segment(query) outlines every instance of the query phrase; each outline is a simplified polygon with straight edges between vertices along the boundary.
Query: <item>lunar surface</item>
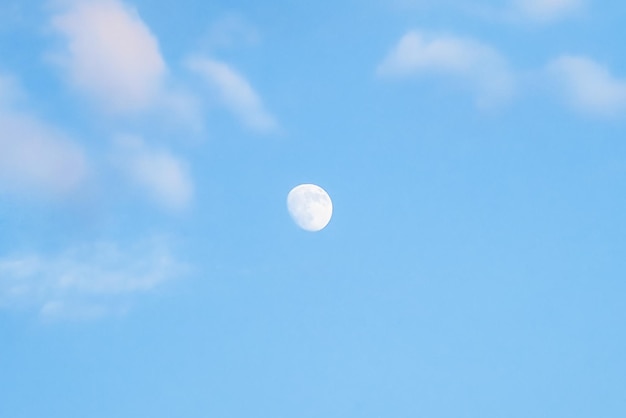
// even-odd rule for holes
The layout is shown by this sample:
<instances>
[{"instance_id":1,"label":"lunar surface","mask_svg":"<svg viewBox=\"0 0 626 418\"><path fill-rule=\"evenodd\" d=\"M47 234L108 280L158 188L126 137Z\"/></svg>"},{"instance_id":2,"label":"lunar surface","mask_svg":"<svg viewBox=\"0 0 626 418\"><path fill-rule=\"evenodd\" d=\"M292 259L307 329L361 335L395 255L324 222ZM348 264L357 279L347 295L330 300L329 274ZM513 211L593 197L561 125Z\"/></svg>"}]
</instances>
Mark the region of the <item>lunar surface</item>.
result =
<instances>
[{"instance_id":1,"label":"lunar surface","mask_svg":"<svg viewBox=\"0 0 626 418\"><path fill-rule=\"evenodd\" d=\"M330 197L326 191L320 187L314 184L302 184L293 188L289 193L287 199L287 205L289 213L296 224L302 229L313 232L319 231L326 227L332 216L333 207Z\"/></svg>"}]
</instances>

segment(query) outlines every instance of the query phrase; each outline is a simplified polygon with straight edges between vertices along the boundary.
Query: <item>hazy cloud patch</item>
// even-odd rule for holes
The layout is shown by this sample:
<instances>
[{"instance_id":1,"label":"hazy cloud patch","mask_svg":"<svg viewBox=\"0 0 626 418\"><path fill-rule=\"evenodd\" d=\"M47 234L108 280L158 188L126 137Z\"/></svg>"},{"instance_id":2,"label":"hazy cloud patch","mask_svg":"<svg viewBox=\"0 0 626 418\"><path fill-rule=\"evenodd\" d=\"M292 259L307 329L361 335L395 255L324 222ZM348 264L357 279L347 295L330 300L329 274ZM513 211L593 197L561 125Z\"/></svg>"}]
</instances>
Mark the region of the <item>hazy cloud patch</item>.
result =
<instances>
[{"instance_id":1,"label":"hazy cloud patch","mask_svg":"<svg viewBox=\"0 0 626 418\"><path fill-rule=\"evenodd\" d=\"M260 43L260 35L256 28L246 21L242 16L235 14L227 14L214 22L209 28L205 37L206 42L210 48L231 48L244 45L254 45Z\"/></svg>"},{"instance_id":2,"label":"hazy cloud patch","mask_svg":"<svg viewBox=\"0 0 626 418\"><path fill-rule=\"evenodd\" d=\"M87 176L87 161L82 149L63 134L45 123L29 115L0 111L0 189L15 191L33 191L39 194L50 195L65 195L77 189Z\"/></svg>"},{"instance_id":3,"label":"hazy cloud patch","mask_svg":"<svg viewBox=\"0 0 626 418\"><path fill-rule=\"evenodd\" d=\"M19 98L20 102L26 102L26 96L13 77L0 74L0 191L5 191L52 196L64 196L78 189L88 176L88 161L83 149L67 135L35 115L23 109L24 105L18 107L14 103Z\"/></svg>"},{"instance_id":4,"label":"hazy cloud patch","mask_svg":"<svg viewBox=\"0 0 626 418\"><path fill-rule=\"evenodd\" d=\"M600 115L612 116L626 111L626 78L616 78L607 67L587 57L572 55L563 55L550 62L548 66L548 72L560 89L567 101L573 106L584 112Z\"/></svg>"},{"instance_id":5,"label":"hazy cloud patch","mask_svg":"<svg viewBox=\"0 0 626 418\"><path fill-rule=\"evenodd\" d=\"M139 137L127 136L120 136L115 139L114 162L131 181L135 185L145 191L151 198L164 207L170 210L181 210L187 207L193 198L194 190L193 181L186 162L165 149L152 148L147 145Z\"/></svg>"},{"instance_id":6,"label":"hazy cloud patch","mask_svg":"<svg viewBox=\"0 0 626 418\"><path fill-rule=\"evenodd\" d=\"M512 5L510 12L511 16L514 17L540 22L551 22L568 17L580 12L584 6L584 0L515 0Z\"/></svg>"},{"instance_id":7,"label":"hazy cloud patch","mask_svg":"<svg viewBox=\"0 0 626 418\"><path fill-rule=\"evenodd\" d=\"M414 30L405 34L392 49L387 56L377 68L377 74L381 77L387 79L404 79L410 77L438 74L459 79L475 92L478 104L485 105L496 103L508 98L513 94L515 87L515 79L505 59L493 48L476 40L448 35L434 36Z\"/></svg>"},{"instance_id":8,"label":"hazy cloud patch","mask_svg":"<svg viewBox=\"0 0 626 418\"><path fill-rule=\"evenodd\" d=\"M36 310L42 318L59 319L67 318L78 319L90 319L106 315L123 313L128 309L132 296L152 291L164 283L177 277L185 271L185 266L176 260L163 240L153 239L128 247L122 247L112 242L101 242L78 246L56 254L24 253L0 257L0 309Z\"/></svg>"},{"instance_id":9,"label":"hazy cloud patch","mask_svg":"<svg viewBox=\"0 0 626 418\"><path fill-rule=\"evenodd\" d=\"M15 103L25 98L25 94L20 87L18 82L16 78L11 75L7 74L0 73L0 108L4 107L11 106Z\"/></svg>"},{"instance_id":10,"label":"hazy cloud patch","mask_svg":"<svg viewBox=\"0 0 626 418\"><path fill-rule=\"evenodd\" d=\"M401 10L418 10L422 12L443 9L448 10L472 17L494 22L523 24L527 23L542 24L551 24L569 18L579 16L584 12L587 6L587 0L510 0L498 2L483 0L395 0L391 3Z\"/></svg>"}]
</instances>

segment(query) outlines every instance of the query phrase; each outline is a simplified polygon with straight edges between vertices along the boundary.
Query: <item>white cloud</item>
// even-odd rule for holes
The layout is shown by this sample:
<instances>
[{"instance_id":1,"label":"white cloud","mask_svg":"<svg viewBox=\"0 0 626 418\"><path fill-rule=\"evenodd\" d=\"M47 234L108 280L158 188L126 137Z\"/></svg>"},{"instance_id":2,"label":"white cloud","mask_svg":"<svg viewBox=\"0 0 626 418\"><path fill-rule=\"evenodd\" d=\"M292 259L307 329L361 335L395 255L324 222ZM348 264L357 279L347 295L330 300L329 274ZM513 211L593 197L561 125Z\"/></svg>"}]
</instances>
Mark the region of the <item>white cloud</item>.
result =
<instances>
[{"instance_id":1,"label":"white cloud","mask_svg":"<svg viewBox=\"0 0 626 418\"><path fill-rule=\"evenodd\" d=\"M432 37L415 30L405 34L378 67L377 74L385 78L403 78L411 76L426 74L442 74L455 77L462 80L476 92L479 104L490 104L505 99L513 93L515 80L506 62L496 50L475 40L451 36Z\"/></svg>"},{"instance_id":2,"label":"white cloud","mask_svg":"<svg viewBox=\"0 0 626 418\"><path fill-rule=\"evenodd\" d=\"M65 195L79 188L86 178L88 173L87 159L81 147L71 140L63 133L26 111L15 109L14 101L24 96L16 82L9 76L0 75L0 191L21 192L33 192L44 195Z\"/></svg>"},{"instance_id":3,"label":"white cloud","mask_svg":"<svg viewBox=\"0 0 626 418\"><path fill-rule=\"evenodd\" d=\"M561 88L567 99L572 105L583 111L596 114L611 115L621 112L626 112L626 79L619 79L612 75L606 67L586 57L578 56L564 55L552 61L548 66L548 71Z\"/></svg>"},{"instance_id":4,"label":"white cloud","mask_svg":"<svg viewBox=\"0 0 626 418\"><path fill-rule=\"evenodd\" d=\"M188 206L193 197L194 189L193 182L187 165L184 161L165 150L152 149L147 147L140 138L125 136L117 138L114 159L127 176L138 186L145 190L150 196L160 204L171 210L181 210Z\"/></svg>"},{"instance_id":5,"label":"white cloud","mask_svg":"<svg viewBox=\"0 0 626 418\"><path fill-rule=\"evenodd\" d=\"M107 111L116 114L128 114L135 115L149 111L157 111L161 119L181 124L193 131L203 131L204 124L198 100L192 93L173 78L161 53L157 39L135 9L118 0L93 0L87 1L69 0L64 8L51 18L51 28L63 41L60 46L50 57L64 72L68 82Z\"/></svg>"},{"instance_id":6,"label":"white cloud","mask_svg":"<svg viewBox=\"0 0 626 418\"><path fill-rule=\"evenodd\" d=\"M248 127L261 132L269 132L277 129L278 125L274 118L266 109L260 97L245 78L229 65L220 61L203 57L196 57L189 60L188 65L190 69L200 75L204 80L217 94L222 103L230 110Z\"/></svg>"},{"instance_id":7,"label":"white cloud","mask_svg":"<svg viewBox=\"0 0 626 418\"><path fill-rule=\"evenodd\" d=\"M562 18L570 16L578 12L584 7L584 0L514 0L511 15L540 22L548 22L558 20Z\"/></svg>"},{"instance_id":8,"label":"white cloud","mask_svg":"<svg viewBox=\"0 0 626 418\"><path fill-rule=\"evenodd\" d=\"M167 67L161 55L157 39L139 16L135 10L116 0L96 0L92 1L71 1L66 9L52 18L52 27L67 41L56 57L62 67L67 70L70 82L97 100L109 110L120 112L134 112L152 107L161 100L163 85L167 72Z\"/></svg>"},{"instance_id":9,"label":"white cloud","mask_svg":"<svg viewBox=\"0 0 626 418\"><path fill-rule=\"evenodd\" d=\"M125 312L131 296L151 291L166 282L176 277L185 271L185 266L174 259L168 248L161 239L152 239L127 248L121 248L112 242L102 242L69 249L59 254L50 255L32 254L17 254L0 258L0 309L36 309L43 318L73 318L84 319Z\"/></svg>"}]
</instances>

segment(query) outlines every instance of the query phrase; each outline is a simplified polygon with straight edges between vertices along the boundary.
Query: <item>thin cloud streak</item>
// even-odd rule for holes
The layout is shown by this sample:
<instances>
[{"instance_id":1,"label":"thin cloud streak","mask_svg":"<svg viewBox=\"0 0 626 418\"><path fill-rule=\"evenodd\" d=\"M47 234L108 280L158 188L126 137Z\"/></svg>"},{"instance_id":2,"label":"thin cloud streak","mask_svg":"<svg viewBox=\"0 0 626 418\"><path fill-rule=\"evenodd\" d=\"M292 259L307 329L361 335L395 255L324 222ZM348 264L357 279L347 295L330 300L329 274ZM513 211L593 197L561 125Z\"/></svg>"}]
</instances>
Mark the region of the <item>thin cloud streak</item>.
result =
<instances>
[{"instance_id":1,"label":"thin cloud streak","mask_svg":"<svg viewBox=\"0 0 626 418\"><path fill-rule=\"evenodd\" d=\"M124 249L114 242L100 242L72 248L58 254L44 255L37 253L11 255L0 258L0 308L15 310L36 310L43 319L90 319L110 314L117 314L125 312L132 296L149 292L184 273L186 267L176 260L162 240L153 239Z\"/></svg>"},{"instance_id":2,"label":"thin cloud streak","mask_svg":"<svg viewBox=\"0 0 626 418\"><path fill-rule=\"evenodd\" d=\"M523 24L538 24L543 25L554 24L565 19L580 16L584 13L588 5L586 0L509 0L494 4L495 2L470 0L397 0L393 3L398 7L404 9L414 9L426 11L433 9L444 9L459 12L473 18L478 18L492 22Z\"/></svg>"},{"instance_id":3,"label":"thin cloud streak","mask_svg":"<svg viewBox=\"0 0 626 418\"><path fill-rule=\"evenodd\" d=\"M229 65L217 60L204 57L195 57L187 61L189 69L200 75L207 84L218 96L223 105L236 115L244 125L258 132L266 133L278 130L278 125L275 119L266 109L260 97L245 77Z\"/></svg>"}]
</instances>

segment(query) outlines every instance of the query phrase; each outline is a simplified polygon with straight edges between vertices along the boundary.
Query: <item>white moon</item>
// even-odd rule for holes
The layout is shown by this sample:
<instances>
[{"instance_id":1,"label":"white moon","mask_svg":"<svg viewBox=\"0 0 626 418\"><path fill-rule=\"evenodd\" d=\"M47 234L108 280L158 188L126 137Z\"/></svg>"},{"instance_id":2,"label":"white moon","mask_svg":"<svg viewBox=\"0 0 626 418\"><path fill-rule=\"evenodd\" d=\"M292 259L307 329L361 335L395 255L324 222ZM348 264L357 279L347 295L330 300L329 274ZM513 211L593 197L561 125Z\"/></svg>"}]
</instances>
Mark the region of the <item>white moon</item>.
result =
<instances>
[{"instance_id":1,"label":"white moon","mask_svg":"<svg viewBox=\"0 0 626 418\"><path fill-rule=\"evenodd\" d=\"M289 193L287 199L287 205L289 213L296 224L301 228L305 230L315 232L324 228L329 222L332 216L332 202L327 192L320 187L314 184L302 184L293 188Z\"/></svg>"}]
</instances>

